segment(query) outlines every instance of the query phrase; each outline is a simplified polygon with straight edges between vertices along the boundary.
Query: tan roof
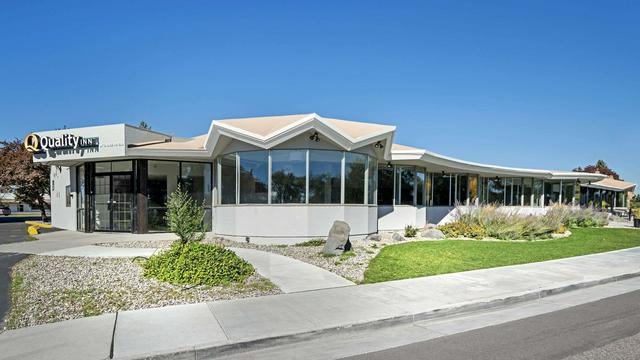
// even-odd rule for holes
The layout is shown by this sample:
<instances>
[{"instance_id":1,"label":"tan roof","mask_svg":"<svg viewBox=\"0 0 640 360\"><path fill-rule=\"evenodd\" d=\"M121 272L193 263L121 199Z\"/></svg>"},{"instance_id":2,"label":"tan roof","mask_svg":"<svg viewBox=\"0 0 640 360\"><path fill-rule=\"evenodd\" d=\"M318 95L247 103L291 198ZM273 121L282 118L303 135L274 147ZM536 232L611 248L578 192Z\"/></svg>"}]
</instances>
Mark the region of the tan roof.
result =
<instances>
[{"instance_id":1,"label":"tan roof","mask_svg":"<svg viewBox=\"0 0 640 360\"><path fill-rule=\"evenodd\" d=\"M393 130L392 126L370 123L351 121L329 118L324 118L323 116L322 120L338 129L352 138L357 139L363 137L369 136L375 133Z\"/></svg>"},{"instance_id":2,"label":"tan roof","mask_svg":"<svg viewBox=\"0 0 640 360\"><path fill-rule=\"evenodd\" d=\"M589 187L598 188L619 191L631 191L635 188L636 184L629 182L614 179L610 177L585 186Z\"/></svg>"},{"instance_id":3,"label":"tan roof","mask_svg":"<svg viewBox=\"0 0 640 360\"><path fill-rule=\"evenodd\" d=\"M143 147L146 149L155 149L178 150L195 150L204 149L204 144L207 138L207 134L196 136L196 137L185 139L172 139L172 141L168 142L143 143L135 144L135 147Z\"/></svg>"},{"instance_id":4,"label":"tan roof","mask_svg":"<svg viewBox=\"0 0 640 360\"><path fill-rule=\"evenodd\" d=\"M312 114L297 114L295 115L271 116L244 118L240 118L220 120L217 122L228 125L262 136L267 136L285 127L293 124Z\"/></svg>"},{"instance_id":5,"label":"tan roof","mask_svg":"<svg viewBox=\"0 0 640 360\"><path fill-rule=\"evenodd\" d=\"M378 133L388 131L393 131L394 127L386 125L352 121L322 117L312 113L310 114L304 114L243 118L219 120L218 122L222 124L232 126L239 129L264 137L268 136L307 117L314 116L319 120L332 127L344 134L354 139L365 137Z\"/></svg>"},{"instance_id":6,"label":"tan roof","mask_svg":"<svg viewBox=\"0 0 640 360\"><path fill-rule=\"evenodd\" d=\"M395 144L392 144L392 150L396 150L400 151L405 150L423 150L421 149L405 145L397 144L393 143Z\"/></svg>"}]
</instances>

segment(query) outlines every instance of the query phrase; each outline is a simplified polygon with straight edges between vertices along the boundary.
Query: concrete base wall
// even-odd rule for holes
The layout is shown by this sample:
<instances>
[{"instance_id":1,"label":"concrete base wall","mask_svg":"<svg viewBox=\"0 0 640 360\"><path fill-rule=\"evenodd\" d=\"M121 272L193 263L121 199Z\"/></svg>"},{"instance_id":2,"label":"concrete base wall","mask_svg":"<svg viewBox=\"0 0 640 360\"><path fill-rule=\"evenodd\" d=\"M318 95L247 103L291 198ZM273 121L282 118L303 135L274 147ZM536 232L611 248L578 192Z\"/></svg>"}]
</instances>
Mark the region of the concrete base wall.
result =
<instances>
[{"instance_id":1,"label":"concrete base wall","mask_svg":"<svg viewBox=\"0 0 640 360\"><path fill-rule=\"evenodd\" d=\"M335 220L344 220L351 226L351 238L360 239L378 231L377 224L377 207L364 205L235 205L230 206L219 206L214 208L213 223L213 229L216 235L239 241L245 241L248 236L250 242L260 244L292 244L315 238L326 238L332 225Z\"/></svg>"},{"instance_id":2,"label":"concrete base wall","mask_svg":"<svg viewBox=\"0 0 640 360\"><path fill-rule=\"evenodd\" d=\"M450 213L454 208L450 206L432 206L427 208L427 222L430 224L440 224Z\"/></svg>"},{"instance_id":3,"label":"concrete base wall","mask_svg":"<svg viewBox=\"0 0 640 360\"><path fill-rule=\"evenodd\" d=\"M400 205L392 206L387 205L383 206L378 206L378 227L380 231L403 230L407 224L409 225L421 228L426 225L426 220L427 208L423 206L421 207L417 207L406 205Z\"/></svg>"}]
</instances>

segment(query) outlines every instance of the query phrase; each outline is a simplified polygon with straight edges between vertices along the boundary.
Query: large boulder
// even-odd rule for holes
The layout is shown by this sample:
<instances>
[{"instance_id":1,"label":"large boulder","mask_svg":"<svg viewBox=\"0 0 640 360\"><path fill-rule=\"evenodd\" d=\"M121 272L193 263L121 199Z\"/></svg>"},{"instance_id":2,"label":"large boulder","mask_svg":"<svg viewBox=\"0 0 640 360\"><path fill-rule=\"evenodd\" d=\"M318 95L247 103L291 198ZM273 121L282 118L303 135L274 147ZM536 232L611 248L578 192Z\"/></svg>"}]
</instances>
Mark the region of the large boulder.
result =
<instances>
[{"instance_id":1,"label":"large boulder","mask_svg":"<svg viewBox=\"0 0 640 360\"><path fill-rule=\"evenodd\" d=\"M323 249L323 253L329 255L341 255L342 253L351 249L351 244L349 240L350 226L345 221L335 220L329 232L325 245Z\"/></svg>"},{"instance_id":2,"label":"large boulder","mask_svg":"<svg viewBox=\"0 0 640 360\"><path fill-rule=\"evenodd\" d=\"M400 233L396 232L395 231L392 235L392 240L395 241L399 242L400 241L405 241L406 239Z\"/></svg>"},{"instance_id":3,"label":"large boulder","mask_svg":"<svg viewBox=\"0 0 640 360\"><path fill-rule=\"evenodd\" d=\"M421 233L421 237L423 238L430 239L434 239L438 240L445 239L445 236L443 232L437 229L426 229Z\"/></svg>"}]
</instances>

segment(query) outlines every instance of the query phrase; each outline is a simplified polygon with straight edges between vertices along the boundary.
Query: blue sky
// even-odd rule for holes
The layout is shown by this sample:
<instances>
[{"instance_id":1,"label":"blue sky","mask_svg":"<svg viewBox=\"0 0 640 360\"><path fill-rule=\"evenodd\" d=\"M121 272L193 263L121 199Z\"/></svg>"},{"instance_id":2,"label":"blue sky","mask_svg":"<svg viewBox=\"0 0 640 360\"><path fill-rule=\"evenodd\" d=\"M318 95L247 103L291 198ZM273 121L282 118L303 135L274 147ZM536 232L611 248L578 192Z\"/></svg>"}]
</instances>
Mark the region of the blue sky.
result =
<instances>
[{"instance_id":1,"label":"blue sky","mask_svg":"<svg viewBox=\"0 0 640 360\"><path fill-rule=\"evenodd\" d=\"M125 122L135 124L144 119L156 130L187 136L205 133L212 118L315 112L333 117L398 125L397 142L468 160L514 166L568 170L603 159L626 179L640 183L638 144L640 130L640 3L636 1L449 1L385 2L325 1L306 4L302 2L191 2L133 1L122 2L3 2L0 13L0 138L22 137L29 131Z\"/></svg>"}]
</instances>

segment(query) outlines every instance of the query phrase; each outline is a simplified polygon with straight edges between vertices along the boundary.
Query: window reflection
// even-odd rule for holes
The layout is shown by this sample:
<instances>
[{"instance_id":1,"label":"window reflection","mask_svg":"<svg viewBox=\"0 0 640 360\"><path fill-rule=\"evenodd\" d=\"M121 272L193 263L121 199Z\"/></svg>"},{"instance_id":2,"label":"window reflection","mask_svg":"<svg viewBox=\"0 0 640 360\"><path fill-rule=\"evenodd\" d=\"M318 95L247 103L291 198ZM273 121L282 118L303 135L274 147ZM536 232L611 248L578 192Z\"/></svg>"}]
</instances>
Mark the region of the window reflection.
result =
<instances>
[{"instance_id":1,"label":"window reflection","mask_svg":"<svg viewBox=\"0 0 640 360\"><path fill-rule=\"evenodd\" d=\"M306 150L275 150L271 152L272 162L272 179L271 181L272 203L306 203Z\"/></svg>"},{"instance_id":2,"label":"window reflection","mask_svg":"<svg viewBox=\"0 0 640 360\"><path fill-rule=\"evenodd\" d=\"M341 176L342 152L319 150L309 150L309 203L332 203L336 204L341 202Z\"/></svg>"},{"instance_id":3,"label":"window reflection","mask_svg":"<svg viewBox=\"0 0 640 360\"><path fill-rule=\"evenodd\" d=\"M240 163L240 203L268 203L268 151L254 151L252 152L245 152L239 153Z\"/></svg>"},{"instance_id":4,"label":"window reflection","mask_svg":"<svg viewBox=\"0 0 640 360\"><path fill-rule=\"evenodd\" d=\"M365 179L366 159L366 155L354 153L346 153L345 158L345 204L364 204L365 192Z\"/></svg>"}]
</instances>

